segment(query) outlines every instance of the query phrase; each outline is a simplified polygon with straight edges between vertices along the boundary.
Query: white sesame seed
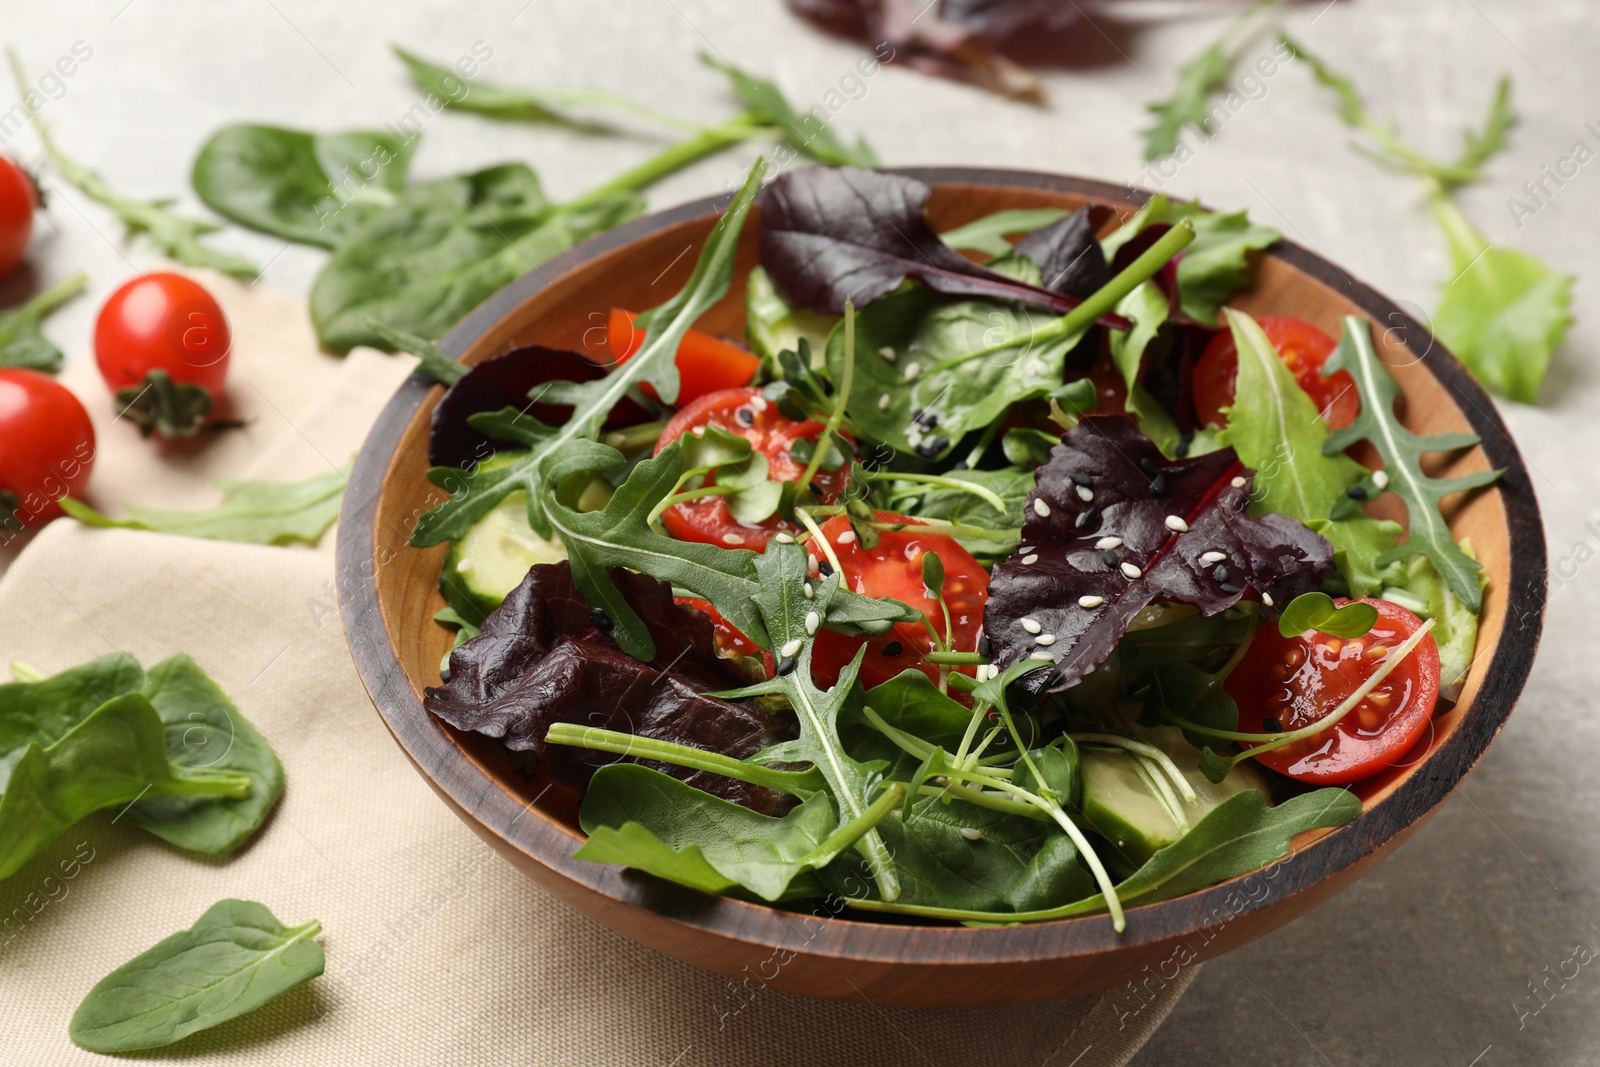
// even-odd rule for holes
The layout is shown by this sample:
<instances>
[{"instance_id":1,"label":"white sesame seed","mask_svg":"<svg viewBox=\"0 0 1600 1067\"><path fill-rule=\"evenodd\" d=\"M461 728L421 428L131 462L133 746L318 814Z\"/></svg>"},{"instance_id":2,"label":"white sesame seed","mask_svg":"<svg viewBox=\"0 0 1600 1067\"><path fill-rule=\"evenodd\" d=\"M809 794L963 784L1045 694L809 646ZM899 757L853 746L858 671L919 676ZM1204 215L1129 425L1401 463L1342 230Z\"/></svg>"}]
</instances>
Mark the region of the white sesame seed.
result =
<instances>
[{"instance_id":1,"label":"white sesame seed","mask_svg":"<svg viewBox=\"0 0 1600 1067\"><path fill-rule=\"evenodd\" d=\"M1199 558L1206 563L1217 563L1225 561L1228 557L1225 553L1214 550L1203 553Z\"/></svg>"},{"instance_id":2,"label":"white sesame seed","mask_svg":"<svg viewBox=\"0 0 1600 1067\"><path fill-rule=\"evenodd\" d=\"M1104 602L1104 598L1096 595L1084 595L1079 598L1078 603L1081 608L1088 609L1093 609L1101 606Z\"/></svg>"},{"instance_id":3,"label":"white sesame seed","mask_svg":"<svg viewBox=\"0 0 1600 1067\"><path fill-rule=\"evenodd\" d=\"M1242 488L1246 483L1246 479L1241 476L1237 476L1232 479L1231 484L1234 488Z\"/></svg>"},{"instance_id":4,"label":"white sesame seed","mask_svg":"<svg viewBox=\"0 0 1600 1067\"><path fill-rule=\"evenodd\" d=\"M795 543L795 539L791 534L781 531L775 535L776 542L788 544Z\"/></svg>"},{"instance_id":5,"label":"white sesame seed","mask_svg":"<svg viewBox=\"0 0 1600 1067\"><path fill-rule=\"evenodd\" d=\"M464 575L471 573L473 566L473 562L470 558L464 557L457 561L456 568L457 572Z\"/></svg>"},{"instance_id":6,"label":"white sesame seed","mask_svg":"<svg viewBox=\"0 0 1600 1067\"><path fill-rule=\"evenodd\" d=\"M1107 536L1101 538L1096 541L1095 546L1096 550L1110 550L1123 546L1123 539L1113 536Z\"/></svg>"},{"instance_id":7,"label":"white sesame seed","mask_svg":"<svg viewBox=\"0 0 1600 1067\"><path fill-rule=\"evenodd\" d=\"M960 830L961 835L968 841L977 842L983 840L984 836L983 832L979 829L971 827L962 827Z\"/></svg>"},{"instance_id":8,"label":"white sesame seed","mask_svg":"<svg viewBox=\"0 0 1600 1067\"><path fill-rule=\"evenodd\" d=\"M880 396L877 405L879 410L885 410L891 405L891 397L889 393L885 393Z\"/></svg>"},{"instance_id":9,"label":"white sesame seed","mask_svg":"<svg viewBox=\"0 0 1600 1067\"><path fill-rule=\"evenodd\" d=\"M815 574L820 573L820 566L818 558L813 555L808 557L808 569L810 573Z\"/></svg>"},{"instance_id":10,"label":"white sesame seed","mask_svg":"<svg viewBox=\"0 0 1600 1067\"><path fill-rule=\"evenodd\" d=\"M1263 592L1262 595L1262 601L1266 606L1270 607L1274 605L1274 601L1270 594Z\"/></svg>"},{"instance_id":11,"label":"white sesame seed","mask_svg":"<svg viewBox=\"0 0 1600 1067\"><path fill-rule=\"evenodd\" d=\"M1094 498L1094 494L1092 490L1084 486L1074 486L1076 493L1080 500L1084 502L1091 502Z\"/></svg>"},{"instance_id":12,"label":"white sesame seed","mask_svg":"<svg viewBox=\"0 0 1600 1067\"><path fill-rule=\"evenodd\" d=\"M878 351L879 356L885 360L893 363L897 357L896 351L893 347L887 346L882 346Z\"/></svg>"},{"instance_id":13,"label":"white sesame seed","mask_svg":"<svg viewBox=\"0 0 1600 1067\"><path fill-rule=\"evenodd\" d=\"M806 614L804 621L805 628L808 635L814 635L820 624L820 616L816 611L811 611Z\"/></svg>"},{"instance_id":14,"label":"white sesame seed","mask_svg":"<svg viewBox=\"0 0 1600 1067\"><path fill-rule=\"evenodd\" d=\"M741 535L729 532L722 535L723 542L730 545L743 545L746 539Z\"/></svg>"},{"instance_id":15,"label":"white sesame seed","mask_svg":"<svg viewBox=\"0 0 1600 1067\"><path fill-rule=\"evenodd\" d=\"M1382 470L1378 470L1372 473L1371 479L1374 486L1380 490L1385 489L1389 483L1389 477L1386 471Z\"/></svg>"},{"instance_id":16,"label":"white sesame seed","mask_svg":"<svg viewBox=\"0 0 1600 1067\"><path fill-rule=\"evenodd\" d=\"M1131 580L1138 580L1142 575L1141 569L1129 562L1123 562L1120 566L1122 573Z\"/></svg>"},{"instance_id":17,"label":"white sesame seed","mask_svg":"<svg viewBox=\"0 0 1600 1067\"><path fill-rule=\"evenodd\" d=\"M1024 617L1019 619L1019 623L1025 631L1031 634L1037 634L1041 632L1042 626L1035 620L1029 617Z\"/></svg>"},{"instance_id":18,"label":"white sesame seed","mask_svg":"<svg viewBox=\"0 0 1600 1067\"><path fill-rule=\"evenodd\" d=\"M815 595L814 590L810 582L805 582L803 586L804 595L806 599L812 599Z\"/></svg>"},{"instance_id":19,"label":"white sesame seed","mask_svg":"<svg viewBox=\"0 0 1600 1067\"><path fill-rule=\"evenodd\" d=\"M764 412L768 406L768 402L758 394L750 398L748 402L752 410L758 414Z\"/></svg>"},{"instance_id":20,"label":"white sesame seed","mask_svg":"<svg viewBox=\"0 0 1600 1067\"><path fill-rule=\"evenodd\" d=\"M1020 562L1024 565L1031 565L1037 562L1038 558L1039 558L1037 554L1030 553L1022 558Z\"/></svg>"},{"instance_id":21,"label":"white sesame seed","mask_svg":"<svg viewBox=\"0 0 1600 1067\"><path fill-rule=\"evenodd\" d=\"M1033 502L1032 506L1036 515L1042 518L1050 516L1050 508L1047 502L1042 498L1036 497Z\"/></svg>"},{"instance_id":22,"label":"white sesame seed","mask_svg":"<svg viewBox=\"0 0 1600 1067\"><path fill-rule=\"evenodd\" d=\"M853 543L856 539L856 533L852 530L847 530L840 534L835 540L840 544L848 544Z\"/></svg>"},{"instance_id":23,"label":"white sesame seed","mask_svg":"<svg viewBox=\"0 0 1600 1067\"><path fill-rule=\"evenodd\" d=\"M1168 515L1165 519L1165 524L1168 529L1174 532L1181 533L1187 532L1189 529L1187 522L1179 516L1175 515Z\"/></svg>"},{"instance_id":24,"label":"white sesame seed","mask_svg":"<svg viewBox=\"0 0 1600 1067\"><path fill-rule=\"evenodd\" d=\"M909 381L915 380L921 374L921 368L920 363L913 361L906 365L904 372L904 380Z\"/></svg>"},{"instance_id":25,"label":"white sesame seed","mask_svg":"<svg viewBox=\"0 0 1600 1067\"><path fill-rule=\"evenodd\" d=\"M791 657L797 654L802 645L802 640L798 638L794 638L784 644L780 649L780 657Z\"/></svg>"},{"instance_id":26,"label":"white sesame seed","mask_svg":"<svg viewBox=\"0 0 1600 1067\"><path fill-rule=\"evenodd\" d=\"M1055 644L1056 638L1054 634L1047 633L1043 633L1035 637L1036 644L1043 646L1049 646Z\"/></svg>"},{"instance_id":27,"label":"white sesame seed","mask_svg":"<svg viewBox=\"0 0 1600 1067\"><path fill-rule=\"evenodd\" d=\"M1051 662L1055 662L1055 658L1053 654L1041 650L1031 654L1029 658L1033 660Z\"/></svg>"}]
</instances>

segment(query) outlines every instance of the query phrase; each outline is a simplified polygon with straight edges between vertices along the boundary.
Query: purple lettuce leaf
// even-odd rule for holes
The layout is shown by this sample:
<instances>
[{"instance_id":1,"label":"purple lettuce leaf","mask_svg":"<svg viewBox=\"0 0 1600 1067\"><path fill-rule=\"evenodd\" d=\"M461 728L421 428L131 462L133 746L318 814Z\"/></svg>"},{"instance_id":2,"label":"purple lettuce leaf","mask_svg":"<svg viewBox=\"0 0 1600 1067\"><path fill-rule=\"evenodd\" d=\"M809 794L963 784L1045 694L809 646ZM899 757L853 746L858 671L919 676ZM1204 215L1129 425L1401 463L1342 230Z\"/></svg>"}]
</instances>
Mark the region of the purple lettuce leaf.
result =
<instances>
[{"instance_id":1,"label":"purple lettuce leaf","mask_svg":"<svg viewBox=\"0 0 1600 1067\"><path fill-rule=\"evenodd\" d=\"M1112 274L1097 237L1097 230L1111 215L1110 208L1099 205L1085 205L1056 222L1029 233L1016 243L1014 250L1032 260L1040 268L1043 287L1084 300L1111 281Z\"/></svg>"},{"instance_id":2,"label":"purple lettuce leaf","mask_svg":"<svg viewBox=\"0 0 1600 1067\"><path fill-rule=\"evenodd\" d=\"M707 692L738 688L756 680L736 662L717 655L710 616L675 603L669 583L617 567L608 570L611 579L651 632L657 658L644 663L624 653L598 625L590 607L573 586L569 563L535 566L499 609L487 615L480 634L451 652L449 681L424 691L426 710L455 728L502 740L511 751L534 751L558 782L581 788L597 768L617 758L597 751L543 743L550 726L559 721L662 739L743 758L795 734L748 703L710 696ZM788 800L772 791L708 773L650 762L652 766L720 797L772 814L787 807Z\"/></svg>"},{"instance_id":3,"label":"purple lettuce leaf","mask_svg":"<svg viewBox=\"0 0 1600 1067\"><path fill-rule=\"evenodd\" d=\"M1331 545L1299 521L1273 513L1256 519L1248 511L1253 479L1231 448L1170 462L1125 416L1087 416L1053 449L1048 462L1037 469L1037 489L1028 497L1020 545L1015 554L994 568L984 618L996 661L1002 667L1034 655L1054 665L1023 677L1029 690L1058 692L1073 686L1107 659L1140 610L1159 600L1189 603L1211 616L1249 596L1278 609L1318 586L1333 570Z\"/></svg>"},{"instance_id":4,"label":"purple lettuce leaf","mask_svg":"<svg viewBox=\"0 0 1600 1067\"><path fill-rule=\"evenodd\" d=\"M765 188L761 201L761 262L777 290L790 305L840 315L848 299L858 309L897 289L909 276L944 294L1018 301L1064 314L1082 302L1077 296L1019 282L970 261L943 243L926 220L924 209L932 190L924 183L904 176L855 168L810 167L785 173ZM1125 330L1128 324L1120 316L1106 315L1100 322Z\"/></svg>"}]
</instances>

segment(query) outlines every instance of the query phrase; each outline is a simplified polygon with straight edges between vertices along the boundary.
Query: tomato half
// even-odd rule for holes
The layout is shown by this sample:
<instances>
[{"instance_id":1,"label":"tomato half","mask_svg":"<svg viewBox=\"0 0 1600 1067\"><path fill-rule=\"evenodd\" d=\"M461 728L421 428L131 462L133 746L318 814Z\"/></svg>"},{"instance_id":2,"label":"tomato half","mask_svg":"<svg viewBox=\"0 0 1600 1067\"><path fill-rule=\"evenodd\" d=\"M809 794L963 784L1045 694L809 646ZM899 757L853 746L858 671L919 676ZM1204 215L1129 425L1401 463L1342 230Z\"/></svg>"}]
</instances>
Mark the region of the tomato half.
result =
<instances>
[{"instance_id":1,"label":"tomato half","mask_svg":"<svg viewBox=\"0 0 1600 1067\"><path fill-rule=\"evenodd\" d=\"M680 343L675 358L681 384L676 402L681 408L711 393L747 385L754 377L760 362L758 357L736 345L699 331L689 330ZM635 328L636 313L613 307L608 318L607 343L616 364L622 365L642 348L647 338L647 332ZM641 389L654 398L654 389L645 383Z\"/></svg>"},{"instance_id":2,"label":"tomato half","mask_svg":"<svg viewBox=\"0 0 1600 1067\"><path fill-rule=\"evenodd\" d=\"M7 157L0 156L0 276L9 273L22 259L31 235L36 207L36 196L32 179Z\"/></svg>"},{"instance_id":3,"label":"tomato half","mask_svg":"<svg viewBox=\"0 0 1600 1067\"><path fill-rule=\"evenodd\" d=\"M860 544L845 515L835 516L820 528L842 566L844 586L867 596L895 598L922 612L938 631L944 631L944 617L938 601L927 595L922 576L923 555L936 551L945 568L944 600L950 611L949 645L956 651L975 652L988 593L989 574L956 540L910 518L887 512L876 512L880 521L911 523L904 531L883 531L875 547L869 550ZM896 623L891 632L880 637L853 637L824 630L817 635L813 651L813 676L820 685L832 685L863 643L868 647L858 677L869 688L893 677L910 666L937 680L938 668L923 661L933 647L933 638L922 623ZM826 554L814 546L808 546L819 567L827 563ZM968 675L974 668L958 668Z\"/></svg>"},{"instance_id":4,"label":"tomato half","mask_svg":"<svg viewBox=\"0 0 1600 1067\"><path fill-rule=\"evenodd\" d=\"M1257 321L1298 383L1335 430L1351 425L1361 409L1353 379L1344 370L1324 379L1321 370L1338 343L1333 338L1303 319L1281 316L1261 316ZM1203 427L1222 428L1228 421L1222 409L1234 403L1238 371L1238 354L1231 330L1223 330L1210 341L1194 369L1193 390L1196 413Z\"/></svg>"},{"instance_id":5,"label":"tomato half","mask_svg":"<svg viewBox=\"0 0 1600 1067\"><path fill-rule=\"evenodd\" d=\"M658 452L685 434L711 425L748 439L755 450L767 457L770 481L794 481L802 476L807 465L792 457L793 444L803 438L814 442L826 427L815 419L798 422L787 419L754 388L738 388L707 394L684 408L665 427L654 450ZM673 505L662 514L662 522L668 532L681 540L735 547L762 549L775 533L795 527L776 514L759 524L742 523L730 513L726 499L719 496L707 496ZM849 476L846 467L836 471L818 470L812 481L826 502L842 491ZM715 485L715 471L711 473L706 484Z\"/></svg>"},{"instance_id":6,"label":"tomato half","mask_svg":"<svg viewBox=\"0 0 1600 1067\"><path fill-rule=\"evenodd\" d=\"M78 399L55 379L36 370L0 368L0 520L13 516L24 523L46 520L62 514L57 501L62 495L79 495L90 476L95 455L95 433L88 414Z\"/></svg>"},{"instance_id":7,"label":"tomato half","mask_svg":"<svg viewBox=\"0 0 1600 1067\"><path fill-rule=\"evenodd\" d=\"M1304 728L1336 710L1422 622L1412 612L1387 600L1363 599L1379 611L1378 621L1365 636L1345 640L1316 632L1285 639L1273 624L1260 628L1246 654L1223 686L1238 704L1240 731L1267 733ZM1261 763L1292 778L1311 783L1335 785L1357 781L1398 762L1422 736L1432 716L1438 694L1440 665L1436 643L1430 634L1346 716L1325 732L1259 756Z\"/></svg>"}]
</instances>

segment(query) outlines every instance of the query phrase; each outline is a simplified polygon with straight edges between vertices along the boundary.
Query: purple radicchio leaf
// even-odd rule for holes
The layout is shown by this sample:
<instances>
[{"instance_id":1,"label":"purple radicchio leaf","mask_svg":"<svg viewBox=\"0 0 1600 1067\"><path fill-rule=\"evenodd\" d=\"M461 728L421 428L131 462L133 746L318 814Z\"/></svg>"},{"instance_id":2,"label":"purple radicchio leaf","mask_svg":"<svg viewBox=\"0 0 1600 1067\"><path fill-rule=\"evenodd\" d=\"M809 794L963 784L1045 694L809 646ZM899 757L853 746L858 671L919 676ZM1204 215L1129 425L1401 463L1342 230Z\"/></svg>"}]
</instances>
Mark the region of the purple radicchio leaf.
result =
<instances>
[{"instance_id":1,"label":"purple radicchio leaf","mask_svg":"<svg viewBox=\"0 0 1600 1067\"><path fill-rule=\"evenodd\" d=\"M909 276L944 294L1018 301L1064 314L1082 302L1075 296L1019 282L970 261L945 244L932 229L923 212L932 190L926 184L903 175L846 167L837 169L817 166L787 172L768 185L761 198L761 262L779 293L790 305L840 315L848 299L858 309L897 289ZM1125 318L1108 314L1099 321L1119 329L1129 328Z\"/></svg>"},{"instance_id":2,"label":"purple radicchio leaf","mask_svg":"<svg viewBox=\"0 0 1600 1067\"><path fill-rule=\"evenodd\" d=\"M723 700L707 692L741 687L755 680L737 662L717 656L710 616L674 602L670 584L620 568L608 568L608 575L651 632L658 658L644 663L626 654L597 626L589 606L573 586L569 563L535 565L501 607L488 615L479 634L451 652L449 681L424 691L426 710L455 728L503 740L509 750L535 752L557 782L581 788L597 768L617 757L585 749L543 744L550 725L560 721L662 739L743 758L795 734L745 701ZM715 775L650 762L652 766L721 797L770 814L785 809L788 799L771 791Z\"/></svg>"},{"instance_id":3,"label":"purple radicchio leaf","mask_svg":"<svg viewBox=\"0 0 1600 1067\"><path fill-rule=\"evenodd\" d=\"M1016 243L1013 249L1031 260L1040 268L1043 286L1083 300L1110 282L1112 275L1097 236L1097 231L1112 214L1111 209L1100 205L1085 205L1058 221L1027 234Z\"/></svg>"},{"instance_id":4,"label":"purple radicchio leaf","mask_svg":"<svg viewBox=\"0 0 1600 1067\"><path fill-rule=\"evenodd\" d=\"M1037 469L1037 489L1028 497L1020 545L1015 554L994 568L983 621L997 661L1003 667L1035 655L1054 664L1021 679L1032 692L1067 690L1104 662L1141 609L1156 601L1183 601L1212 616L1249 596L1280 609L1298 595L1315 589L1333 570L1331 544L1298 521L1275 513L1255 518L1248 511L1253 478L1231 448L1172 462L1124 416L1087 416L1053 449L1048 462Z\"/></svg>"}]
</instances>

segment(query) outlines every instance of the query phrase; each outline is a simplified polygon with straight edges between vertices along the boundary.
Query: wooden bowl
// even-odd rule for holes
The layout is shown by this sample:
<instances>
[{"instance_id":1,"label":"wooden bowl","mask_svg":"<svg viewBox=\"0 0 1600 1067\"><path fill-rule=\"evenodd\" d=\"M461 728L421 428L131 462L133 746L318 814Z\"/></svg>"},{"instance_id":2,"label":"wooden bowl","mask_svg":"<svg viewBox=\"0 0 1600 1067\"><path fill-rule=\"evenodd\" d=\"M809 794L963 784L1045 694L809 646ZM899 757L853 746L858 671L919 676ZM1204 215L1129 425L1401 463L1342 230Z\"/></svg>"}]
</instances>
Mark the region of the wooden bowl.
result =
<instances>
[{"instance_id":1,"label":"wooden bowl","mask_svg":"<svg viewBox=\"0 0 1600 1067\"><path fill-rule=\"evenodd\" d=\"M814 996L913 1006L964 1006L1026 1002L1083 994L1136 982L1154 989L1188 964L1232 949L1283 925L1354 882L1429 817L1476 764L1505 721L1526 679L1537 645L1546 595L1545 547L1536 503L1522 459L1488 397L1432 335L1388 300L1313 253L1286 241L1261 258L1257 284L1233 303L1248 312L1296 315L1337 336L1339 315L1361 313L1383 328L1379 351L1406 391L1406 422L1421 432L1472 430L1483 445L1440 465L1451 473L1503 466L1497 487L1457 502L1450 523L1457 537L1469 537L1491 578L1483 606L1478 654L1459 704L1435 718L1421 756L1357 787L1365 811L1344 828L1301 835L1290 855L1268 869L1172 900L1132 908L1121 936L1104 915L998 929L874 921L827 900L809 914L701 894L611 866L573 859L580 842L572 793L516 775L497 741L454 731L423 711L421 689L435 683L449 636L429 618L443 603L435 588L446 548L414 549L406 541L416 518L444 498L425 478L429 415L442 390L420 375L405 382L380 416L361 451L346 494L337 543L342 616L357 667L380 714L413 763L456 814L540 886L608 926L650 947L739 981ZM650 308L681 287L726 198L703 200L630 222L536 268L478 308L442 341L443 350L470 364L528 342L581 349L613 306ZM1149 195L1123 186L1045 174L968 168L916 168L900 171L934 187L928 211L937 229L946 229L1000 209L1108 204L1126 219ZM745 226L733 290L699 324L712 333L743 335L743 278L756 261L757 211Z\"/></svg>"}]
</instances>

